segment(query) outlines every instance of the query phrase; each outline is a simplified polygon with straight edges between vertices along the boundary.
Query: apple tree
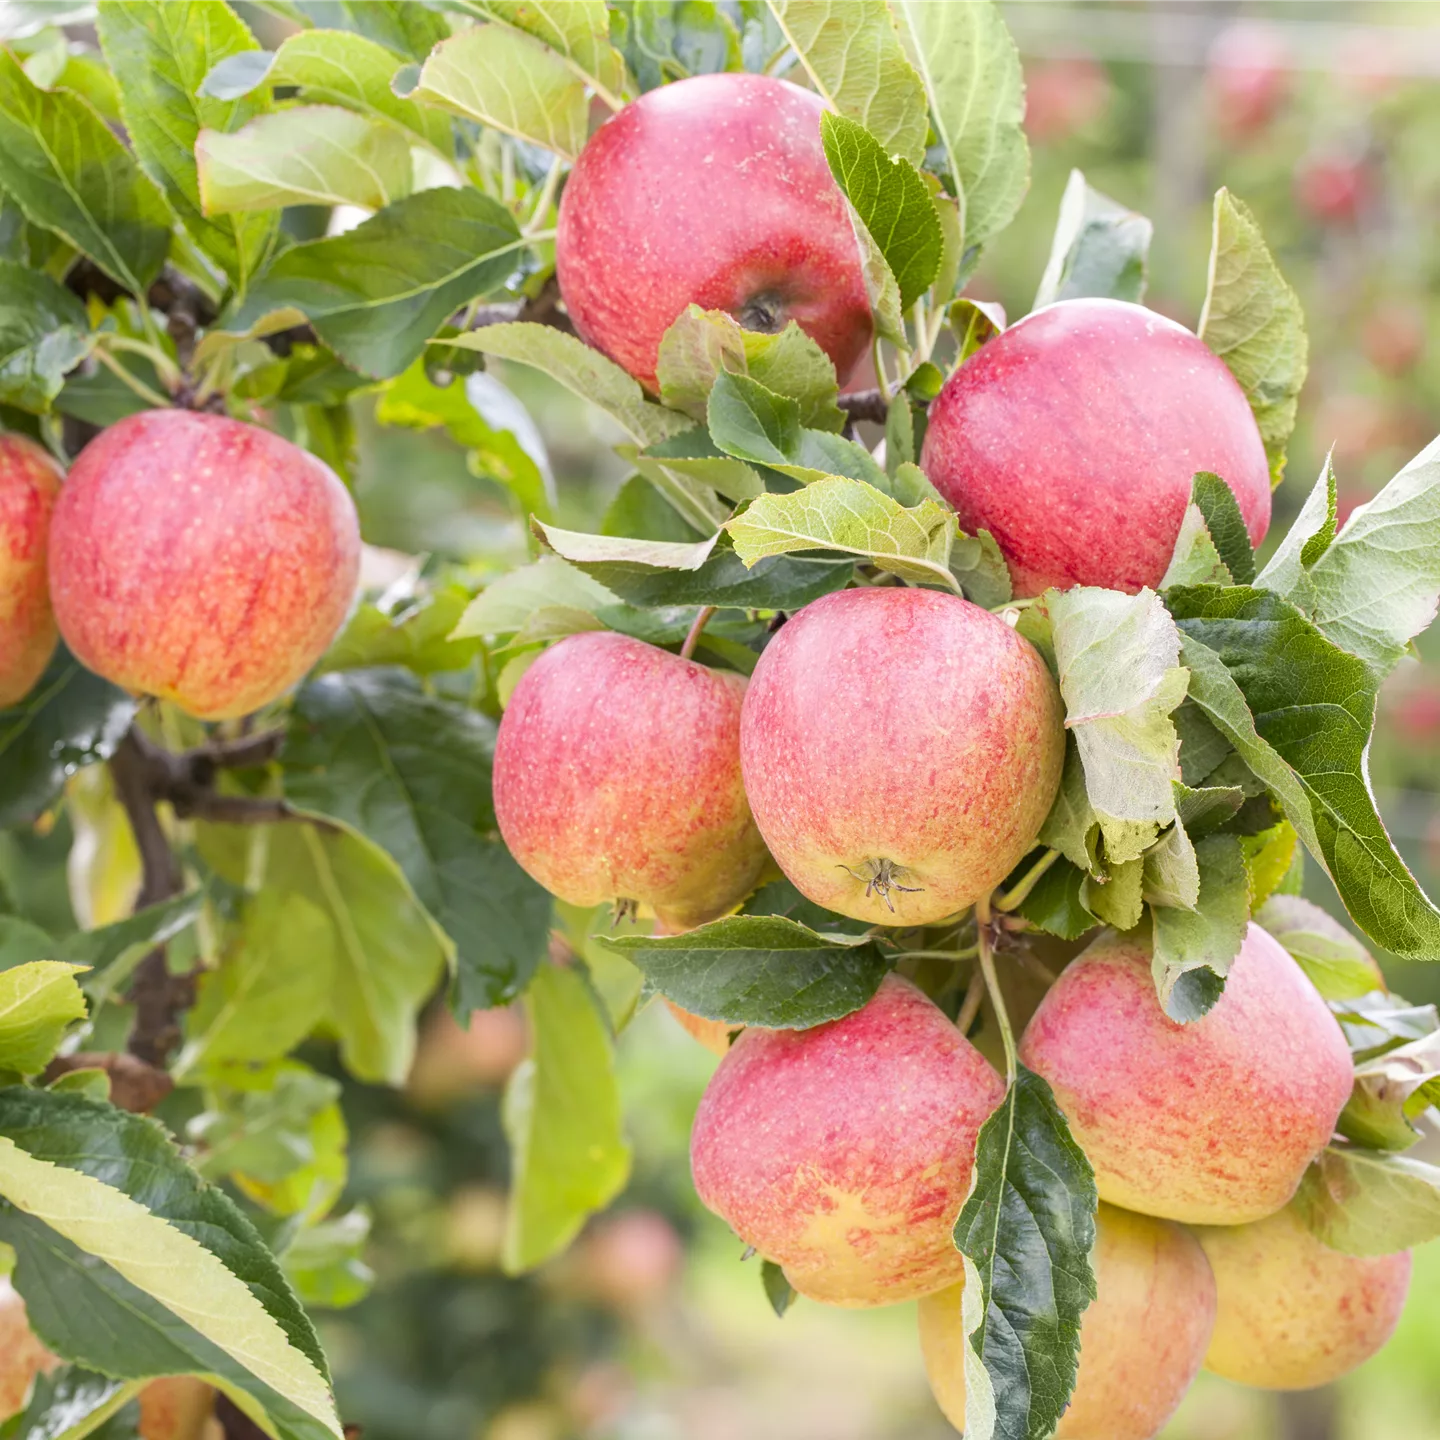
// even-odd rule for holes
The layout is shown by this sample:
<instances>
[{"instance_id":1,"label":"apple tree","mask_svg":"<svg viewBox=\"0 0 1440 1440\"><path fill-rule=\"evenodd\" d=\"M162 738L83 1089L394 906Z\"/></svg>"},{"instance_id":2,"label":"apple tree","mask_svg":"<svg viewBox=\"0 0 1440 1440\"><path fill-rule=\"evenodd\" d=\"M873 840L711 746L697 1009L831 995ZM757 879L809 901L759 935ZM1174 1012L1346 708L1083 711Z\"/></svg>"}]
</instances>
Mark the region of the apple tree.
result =
<instances>
[{"instance_id":1,"label":"apple tree","mask_svg":"<svg viewBox=\"0 0 1440 1440\"><path fill-rule=\"evenodd\" d=\"M1245 204L1219 191L1205 305L1192 330L1143 308L1150 223L1073 176L1031 314L1015 322L964 290L1024 199L1028 175L1019 57L989 0L270 2L269 50L223 0L101 0L97 7L10 6L0 65L0 1250L13 1269L0 1306L0 1394L11 1436L191 1435L160 1409L217 1406L226 1434L309 1440L344 1433L308 1305L332 1305L363 1232L343 1212L345 1132L332 1087L296 1053L318 1038L358 1080L403 1083L422 1006L442 990L456 1017L523 1003L532 1045L505 1098L513 1170L504 1263L521 1273L558 1254L625 1187L630 1161L613 1069L615 1039L641 1005L662 1002L722 1058L692 1135L696 1191L744 1242L772 1305L921 1301L921 1344L941 1408L976 1438L1156 1434L1204 1363L1249 1385L1319 1384L1382 1346L1405 1295L1409 1247L1440 1235L1440 1172L1405 1155L1439 1090L1440 1020L1391 993L1362 943L1301 894L1307 871L1379 951L1440 959L1440 916L1390 844L1365 769L1378 692L1440 598L1440 454L1427 449L1341 528L1328 463L1291 530L1259 559L1307 365L1304 319ZM350 494L361 406L381 425L446 430L512 498L523 563L423 564L374 584ZM563 528L530 418L502 380L534 368L609 416L630 472L595 534ZM65 872L86 923L54 933L24 917L26 893ZM137 857L122 905L96 880L114 846Z\"/></svg>"}]
</instances>

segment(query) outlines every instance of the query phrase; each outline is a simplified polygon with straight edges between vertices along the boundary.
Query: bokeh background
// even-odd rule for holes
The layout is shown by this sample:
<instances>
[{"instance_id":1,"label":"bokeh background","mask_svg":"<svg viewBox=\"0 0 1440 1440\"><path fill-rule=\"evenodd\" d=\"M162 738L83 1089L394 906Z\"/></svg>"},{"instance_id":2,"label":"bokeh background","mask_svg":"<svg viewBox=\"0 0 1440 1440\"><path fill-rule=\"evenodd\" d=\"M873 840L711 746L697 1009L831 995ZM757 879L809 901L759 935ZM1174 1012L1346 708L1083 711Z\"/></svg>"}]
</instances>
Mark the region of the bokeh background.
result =
<instances>
[{"instance_id":1,"label":"bokeh background","mask_svg":"<svg viewBox=\"0 0 1440 1440\"><path fill-rule=\"evenodd\" d=\"M399 1095L347 1084L343 1101L353 1154L348 1200L372 1214L369 1298L319 1317L337 1374L343 1413L371 1440L933 1440L953 1435L929 1398L915 1344L913 1307L845 1313L802 1301L778 1320L734 1237L693 1199L685 1154L690 1117L715 1061L655 1006L641 1013L619 1038L619 1066L636 1166L628 1191L568 1255L533 1277L506 1278L498 1268L508 1159L499 1114L501 1088L527 1043L518 1013L488 1012L464 1033L436 1005L409 1090ZM1155 222L1148 303L1193 327L1204 295L1212 191L1225 183L1253 207L1309 315L1311 369L1272 534L1286 529L1333 445L1343 507L1362 503L1440 430L1440 4L1415 3L1053 3L1033 0L1004 7L1025 58L1034 178L1024 210L987 256L969 293L1003 302L1012 319L1028 311L1043 268L1062 190L1071 169ZM1440 1440L1440 1244L1420 1253L1408 1311L1389 1349L1334 1388L1280 1400L1202 1376L1166 1440ZM356 397L355 480L367 542L481 573L526 559L526 539L508 490L476 468L445 431L383 428L365 396ZM1404 855L1433 895L1440 887L1440 635L1390 681L1371 764L1382 808ZM530 371L494 368L536 424L524 443L554 474L560 524L595 529L627 474L608 420ZM64 890L35 880L71 842L64 825L50 836L0 837L0 877L52 931L74 923ZM1416 1001L1440 1001L1440 970L1386 963L1392 986ZM265 40L274 18L238 5ZM1312 866L1312 899L1336 905Z\"/></svg>"}]
</instances>

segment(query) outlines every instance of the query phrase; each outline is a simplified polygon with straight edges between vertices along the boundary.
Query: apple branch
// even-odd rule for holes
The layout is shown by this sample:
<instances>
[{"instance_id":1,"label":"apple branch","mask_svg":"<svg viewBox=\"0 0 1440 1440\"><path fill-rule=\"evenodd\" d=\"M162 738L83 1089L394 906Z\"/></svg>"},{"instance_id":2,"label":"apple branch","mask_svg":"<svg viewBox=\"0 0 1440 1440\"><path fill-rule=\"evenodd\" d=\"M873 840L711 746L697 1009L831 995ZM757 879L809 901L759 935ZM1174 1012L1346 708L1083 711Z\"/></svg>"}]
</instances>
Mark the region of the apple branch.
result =
<instances>
[{"instance_id":1,"label":"apple branch","mask_svg":"<svg viewBox=\"0 0 1440 1440\"><path fill-rule=\"evenodd\" d=\"M1015 1040L995 968L991 930L992 917L988 900L982 899L976 903L977 940L980 968L1002 1038L1006 1060L1006 1085L1013 1085L1018 1072L1018 1060Z\"/></svg>"}]
</instances>

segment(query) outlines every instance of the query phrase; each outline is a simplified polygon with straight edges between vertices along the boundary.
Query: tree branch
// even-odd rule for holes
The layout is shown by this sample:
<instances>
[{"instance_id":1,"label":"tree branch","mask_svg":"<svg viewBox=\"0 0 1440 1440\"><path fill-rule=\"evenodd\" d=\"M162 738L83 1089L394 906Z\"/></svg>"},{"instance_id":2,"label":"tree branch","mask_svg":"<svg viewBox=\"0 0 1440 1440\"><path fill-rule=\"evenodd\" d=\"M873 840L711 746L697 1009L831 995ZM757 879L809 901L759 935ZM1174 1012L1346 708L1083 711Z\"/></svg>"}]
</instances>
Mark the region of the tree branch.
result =
<instances>
[{"instance_id":1,"label":"tree branch","mask_svg":"<svg viewBox=\"0 0 1440 1440\"><path fill-rule=\"evenodd\" d=\"M866 421L883 425L887 419L889 401L880 389L872 389L839 395L837 403L851 421Z\"/></svg>"}]
</instances>

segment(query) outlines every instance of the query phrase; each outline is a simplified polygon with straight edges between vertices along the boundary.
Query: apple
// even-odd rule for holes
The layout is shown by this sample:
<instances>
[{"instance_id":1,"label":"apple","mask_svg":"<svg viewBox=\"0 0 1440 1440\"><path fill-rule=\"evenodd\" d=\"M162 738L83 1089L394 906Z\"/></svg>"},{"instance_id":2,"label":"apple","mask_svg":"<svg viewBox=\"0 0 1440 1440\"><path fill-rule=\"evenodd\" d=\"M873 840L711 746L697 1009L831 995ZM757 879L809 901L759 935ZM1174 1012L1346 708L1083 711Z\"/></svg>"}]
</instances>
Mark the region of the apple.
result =
<instances>
[{"instance_id":1,"label":"apple","mask_svg":"<svg viewBox=\"0 0 1440 1440\"><path fill-rule=\"evenodd\" d=\"M986 344L952 374L931 406L921 463L931 480L956 509L964 530L989 529L1009 563L1018 596L1088 584L1132 592L1157 585L1168 567L1197 471L1218 473L1234 491L1253 543L1263 540L1271 514L1269 469L1264 446L1245 395L1223 361L1183 326L1141 306L1104 298L1061 301L1034 312Z\"/></svg>"},{"instance_id":2,"label":"apple","mask_svg":"<svg viewBox=\"0 0 1440 1440\"><path fill-rule=\"evenodd\" d=\"M1283 37L1273 26L1257 20L1240 20L1225 27L1210 46L1207 85L1219 125L1228 138L1239 140L1255 135L1269 124L1285 99L1291 58Z\"/></svg>"},{"instance_id":3,"label":"apple","mask_svg":"<svg viewBox=\"0 0 1440 1440\"><path fill-rule=\"evenodd\" d=\"M1312 218L1327 226L1352 226L1358 221L1371 196L1372 185L1370 171L1363 161L1349 156L1330 153L1318 153L1303 159L1295 173L1294 192L1296 201Z\"/></svg>"},{"instance_id":4,"label":"apple","mask_svg":"<svg viewBox=\"0 0 1440 1440\"><path fill-rule=\"evenodd\" d=\"M1093 59L1084 57L1033 61L1025 66L1025 128L1033 142L1042 144L1066 139L1101 116L1109 105L1113 92L1107 71Z\"/></svg>"},{"instance_id":5,"label":"apple","mask_svg":"<svg viewBox=\"0 0 1440 1440\"><path fill-rule=\"evenodd\" d=\"M681 931L720 916L753 890L767 858L740 780L739 733L745 677L712 669L612 631L567 636L532 664L513 691L500 727L494 760L494 800L499 829L517 862L551 893L579 907L626 900L650 906L664 927Z\"/></svg>"},{"instance_id":6,"label":"apple","mask_svg":"<svg viewBox=\"0 0 1440 1440\"><path fill-rule=\"evenodd\" d=\"M944 1289L963 1277L963 1264L950 1233L968 1194L978 1129L1004 1096L1002 1080L940 1010L912 983L891 974L868 1004L844 1018L803 1031L749 1028L737 1038L711 1080L698 1109L691 1137L692 1174L699 1198L747 1244L781 1266L796 1291L820 1301L853 1308L903 1301Z\"/></svg>"},{"instance_id":7,"label":"apple","mask_svg":"<svg viewBox=\"0 0 1440 1440\"><path fill-rule=\"evenodd\" d=\"M673 1224L663 1215L650 1209L632 1209L598 1219L582 1239L576 1257L582 1291L606 1307L621 1313L639 1313L653 1306L672 1291L684 1266L683 1246Z\"/></svg>"},{"instance_id":8,"label":"apple","mask_svg":"<svg viewBox=\"0 0 1440 1440\"><path fill-rule=\"evenodd\" d=\"M64 475L45 450L20 434L0 432L0 709L13 704L27 695L43 672L56 646L57 631L48 593L46 578L47 539L51 515Z\"/></svg>"},{"instance_id":9,"label":"apple","mask_svg":"<svg viewBox=\"0 0 1440 1440\"><path fill-rule=\"evenodd\" d=\"M60 631L82 664L127 690L168 700L200 719L241 717L273 701L297 682L328 647L346 617L356 588L361 545L354 503L338 477L323 462L269 431L215 414L154 409L128 417L103 432L80 453L55 507L49 547L50 588Z\"/></svg>"},{"instance_id":10,"label":"apple","mask_svg":"<svg viewBox=\"0 0 1440 1440\"><path fill-rule=\"evenodd\" d=\"M1424 352L1426 340L1425 321L1416 306L1392 302L1377 307L1366 316L1362 331L1362 343L1366 356L1381 373L1393 378L1401 376L1414 368Z\"/></svg>"},{"instance_id":11,"label":"apple","mask_svg":"<svg viewBox=\"0 0 1440 1440\"><path fill-rule=\"evenodd\" d=\"M20 1412L25 1406L33 1380L38 1373L51 1371L59 1362L38 1340L30 1329L24 1302L7 1278L0 1278L0 1421Z\"/></svg>"},{"instance_id":12,"label":"apple","mask_svg":"<svg viewBox=\"0 0 1440 1440\"><path fill-rule=\"evenodd\" d=\"M1097 1240L1093 1256L1098 1296L1083 1313L1080 1332L1080 1359L1076 1389L1055 1433L1055 1440L1149 1440L1162 1430L1198 1374L1215 1321L1217 1292L1203 1250L1181 1225L1101 1204L1097 1217ZM932 1391L946 1418L963 1433L965 1422L964 1360L967 1341L961 1311L963 1284L919 1301L919 1326L922 1352Z\"/></svg>"},{"instance_id":13,"label":"apple","mask_svg":"<svg viewBox=\"0 0 1440 1440\"><path fill-rule=\"evenodd\" d=\"M732 1034L742 1028L724 1021L710 1019L694 1014L668 1000L666 1004L673 1017L682 1028L705 1048L723 1058L730 1048Z\"/></svg>"},{"instance_id":14,"label":"apple","mask_svg":"<svg viewBox=\"0 0 1440 1440\"><path fill-rule=\"evenodd\" d=\"M1196 1232L1214 1273L1218 1297L1216 1326L1205 1360L1206 1369L1242 1384L1276 1390L1304 1389L1331 1383L1383 1348L1401 1316L1411 1276L1410 1252L1360 1258L1330 1249L1311 1233L1293 1205L1263 1220L1241 1226L1200 1228Z\"/></svg>"},{"instance_id":15,"label":"apple","mask_svg":"<svg viewBox=\"0 0 1440 1440\"><path fill-rule=\"evenodd\" d=\"M194 1376L175 1376L151 1381L141 1392L139 1398L140 1415L139 1440L211 1440L212 1436L219 1440L220 1430L214 1418L215 1392L211 1386Z\"/></svg>"},{"instance_id":16,"label":"apple","mask_svg":"<svg viewBox=\"0 0 1440 1440\"><path fill-rule=\"evenodd\" d=\"M499 1089L529 1052L529 1036L523 1011L516 1005L474 1011L463 1028L446 1009L437 1009L425 1024L407 1083L407 1094L421 1108L435 1108L481 1088Z\"/></svg>"},{"instance_id":17,"label":"apple","mask_svg":"<svg viewBox=\"0 0 1440 1440\"><path fill-rule=\"evenodd\" d=\"M1005 622L959 597L919 588L875 587L836 592L805 607L784 625L759 659L744 701L740 742L745 787L761 833L785 875L812 901L844 915L886 925L924 925L959 912L990 892L1029 850L1056 794L1064 753L1063 711L1056 686L1039 654Z\"/></svg>"},{"instance_id":18,"label":"apple","mask_svg":"<svg viewBox=\"0 0 1440 1440\"><path fill-rule=\"evenodd\" d=\"M1251 924L1220 998L1205 1017L1183 1025L1167 1018L1155 994L1148 944L1142 938L1104 933L1063 972L1027 1026L1020 1045L1021 1060L1049 1082L1077 1140L1094 1166L1100 1198L1128 1209L1194 1223L1233 1225L1264 1218L1289 1202L1307 1166L1327 1143L1354 1084L1352 1062L1342 1032L1313 985L1283 948L1259 926Z\"/></svg>"},{"instance_id":19,"label":"apple","mask_svg":"<svg viewBox=\"0 0 1440 1440\"><path fill-rule=\"evenodd\" d=\"M604 124L589 141L571 172L559 206L555 261L561 294L577 332L653 390L660 339L689 303L730 313L747 329L777 333L794 319L832 359L842 384L871 343L872 321L859 248L846 206L825 159L818 125L825 104L818 95L782 80L754 74L724 73L697 76L647 92Z\"/></svg>"}]
</instances>

